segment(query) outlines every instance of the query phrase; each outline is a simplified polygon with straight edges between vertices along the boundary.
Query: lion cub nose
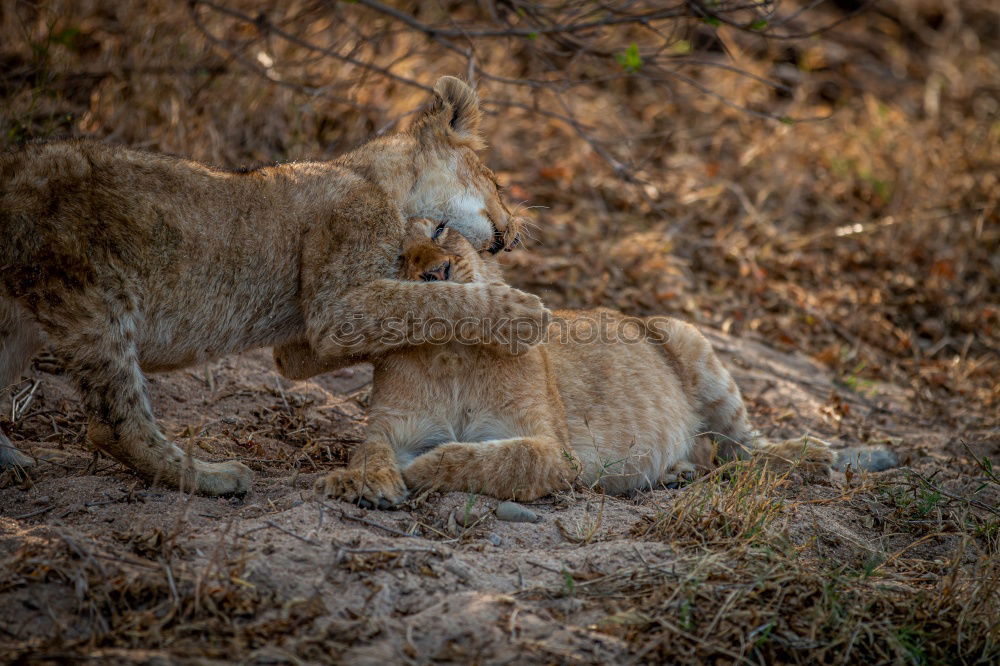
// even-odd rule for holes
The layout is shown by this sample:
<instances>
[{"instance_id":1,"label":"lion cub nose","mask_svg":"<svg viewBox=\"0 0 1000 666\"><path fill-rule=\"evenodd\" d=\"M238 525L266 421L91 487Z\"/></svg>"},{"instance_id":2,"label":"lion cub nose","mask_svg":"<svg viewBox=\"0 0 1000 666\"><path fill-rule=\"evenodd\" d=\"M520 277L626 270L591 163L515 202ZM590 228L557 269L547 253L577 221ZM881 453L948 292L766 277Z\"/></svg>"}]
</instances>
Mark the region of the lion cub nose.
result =
<instances>
[{"instance_id":1,"label":"lion cub nose","mask_svg":"<svg viewBox=\"0 0 1000 666\"><path fill-rule=\"evenodd\" d=\"M428 282L435 281L446 281L449 279L451 266L450 261L446 261L437 267L422 273L421 279Z\"/></svg>"}]
</instances>

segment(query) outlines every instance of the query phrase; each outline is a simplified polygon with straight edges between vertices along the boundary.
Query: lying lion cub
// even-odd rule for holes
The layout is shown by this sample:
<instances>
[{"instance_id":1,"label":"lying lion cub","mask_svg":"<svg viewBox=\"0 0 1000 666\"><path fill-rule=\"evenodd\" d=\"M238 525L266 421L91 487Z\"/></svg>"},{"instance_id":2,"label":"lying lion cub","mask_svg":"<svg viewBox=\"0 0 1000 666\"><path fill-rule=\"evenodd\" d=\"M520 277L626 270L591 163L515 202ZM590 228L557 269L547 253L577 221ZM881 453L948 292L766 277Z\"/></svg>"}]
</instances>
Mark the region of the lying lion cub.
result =
<instances>
[{"instance_id":1,"label":"lying lion cub","mask_svg":"<svg viewBox=\"0 0 1000 666\"><path fill-rule=\"evenodd\" d=\"M517 358L489 346L473 346L452 342L408 347L376 361L368 434L346 468L331 473L322 483L326 493L349 501L366 500L383 508L405 499L408 488L471 491L503 498L530 500L569 486L575 479L620 494L674 479L677 471L689 470L699 434L711 433L719 441L722 458L757 449L782 459L799 458L812 469L824 469L834 460L830 449L814 440L770 444L759 441L751 427L738 388L703 336L692 325L665 317L637 319L608 310L557 312L548 329L548 340ZM402 279L467 283L503 283L496 259L481 255L458 233L426 220L412 224L399 262Z\"/></svg>"}]
</instances>

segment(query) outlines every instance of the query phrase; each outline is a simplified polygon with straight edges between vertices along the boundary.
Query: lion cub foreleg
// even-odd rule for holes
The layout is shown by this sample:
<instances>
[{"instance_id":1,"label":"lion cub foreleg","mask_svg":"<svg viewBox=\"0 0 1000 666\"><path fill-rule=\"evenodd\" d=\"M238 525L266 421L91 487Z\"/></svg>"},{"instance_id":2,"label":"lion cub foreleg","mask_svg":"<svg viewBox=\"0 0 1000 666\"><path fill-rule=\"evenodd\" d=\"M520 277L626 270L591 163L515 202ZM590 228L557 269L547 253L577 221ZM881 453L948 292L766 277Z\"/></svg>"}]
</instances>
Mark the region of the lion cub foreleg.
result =
<instances>
[{"instance_id":1,"label":"lion cub foreleg","mask_svg":"<svg viewBox=\"0 0 1000 666\"><path fill-rule=\"evenodd\" d=\"M580 462L573 453L552 437L526 437L476 442L455 442L443 444L413 460L403 471L403 478L409 488L482 493L498 498L525 501L536 499L557 490L569 488L581 471Z\"/></svg>"},{"instance_id":2,"label":"lion cub foreleg","mask_svg":"<svg viewBox=\"0 0 1000 666\"><path fill-rule=\"evenodd\" d=\"M506 286L493 284L425 283L379 279L345 293L334 292L328 295L321 291L308 303L307 336L313 358L297 361L302 367L295 373L300 375L320 369L348 358L377 357L405 346L418 345L430 341L437 343L456 340L469 344L497 344L513 354L521 354L540 341L552 316L538 297ZM299 345L294 353L301 355L307 350ZM444 332L438 324L451 324Z\"/></svg>"},{"instance_id":3,"label":"lion cub foreleg","mask_svg":"<svg viewBox=\"0 0 1000 666\"><path fill-rule=\"evenodd\" d=\"M324 495L355 503L364 501L370 503L373 507L388 508L401 502L406 498L407 490L399 471L394 450L389 443L381 439L368 439L355 450L347 468L336 470L319 481L317 489Z\"/></svg>"}]
</instances>

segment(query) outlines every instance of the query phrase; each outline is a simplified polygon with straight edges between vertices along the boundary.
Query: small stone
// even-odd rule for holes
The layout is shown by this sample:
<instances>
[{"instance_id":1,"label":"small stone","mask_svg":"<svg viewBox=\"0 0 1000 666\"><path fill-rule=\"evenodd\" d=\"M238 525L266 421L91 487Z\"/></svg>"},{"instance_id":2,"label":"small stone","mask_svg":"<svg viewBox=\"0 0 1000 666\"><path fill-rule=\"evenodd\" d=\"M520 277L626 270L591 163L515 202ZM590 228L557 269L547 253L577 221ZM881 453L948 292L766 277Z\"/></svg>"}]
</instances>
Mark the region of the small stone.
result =
<instances>
[{"instance_id":1,"label":"small stone","mask_svg":"<svg viewBox=\"0 0 1000 666\"><path fill-rule=\"evenodd\" d=\"M490 532L486 534L485 539L494 546L498 547L502 544L502 540L500 536L495 533Z\"/></svg>"},{"instance_id":2,"label":"small stone","mask_svg":"<svg viewBox=\"0 0 1000 666\"><path fill-rule=\"evenodd\" d=\"M506 501L500 503L495 512L498 519L509 522L527 522L534 523L540 520L539 516L529 509L515 502Z\"/></svg>"}]
</instances>

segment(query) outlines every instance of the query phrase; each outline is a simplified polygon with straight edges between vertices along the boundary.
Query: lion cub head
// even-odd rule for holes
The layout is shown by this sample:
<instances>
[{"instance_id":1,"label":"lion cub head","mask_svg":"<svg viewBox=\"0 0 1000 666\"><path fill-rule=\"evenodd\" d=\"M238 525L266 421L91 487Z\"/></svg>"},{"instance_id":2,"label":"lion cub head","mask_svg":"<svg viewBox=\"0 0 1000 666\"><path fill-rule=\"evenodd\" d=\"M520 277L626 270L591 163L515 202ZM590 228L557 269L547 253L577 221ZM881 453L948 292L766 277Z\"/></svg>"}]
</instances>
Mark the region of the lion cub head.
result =
<instances>
[{"instance_id":1,"label":"lion cub head","mask_svg":"<svg viewBox=\"0 0 1000 666\"><path fill-rule=\"evenodd\" d=\"M390 183L390 190L398 186L404 216L430 218L447 221L449 227L466 237L478 249L494 253L515 247L523 221L507 207L495 175L480 159L478 153L485 145L480 129L481 115L479 99L474 91L459 79L447 76L439 79L433 89L433 100L407 130L384 135L372 140L351 154L350 159L359 163L363 171L402 159L407 169L395 168L399 174L398 184ZM392 160L384 160L387 153L394 155Z\"/></svg>"},{"instance_id":2,"label":"lion cub head","mask_svg":"<svg viewBox=\"0 0 1000 666\"><path fill-rule=\"evenodd\" d=\"M399 257L399 277L404 280L419 281L451 281L461 283L471 283L475 282L494 283L503 282L498 262L490 254L481 255L462 234L449 227L447 223L423 218L417 218L410 221L409 230Z\"/></svg>"}]
</instances>

